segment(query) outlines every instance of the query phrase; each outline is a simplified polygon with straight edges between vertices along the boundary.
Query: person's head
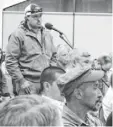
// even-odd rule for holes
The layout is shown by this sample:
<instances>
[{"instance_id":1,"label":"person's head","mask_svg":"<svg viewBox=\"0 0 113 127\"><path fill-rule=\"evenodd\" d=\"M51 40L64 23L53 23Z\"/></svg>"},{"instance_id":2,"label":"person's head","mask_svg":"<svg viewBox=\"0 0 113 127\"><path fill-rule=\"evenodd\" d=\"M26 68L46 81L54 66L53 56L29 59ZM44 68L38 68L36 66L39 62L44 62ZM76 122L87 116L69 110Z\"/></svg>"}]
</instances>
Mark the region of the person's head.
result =
<instances>
[{"instance_id":1,"label":"person's head","mask_svg":"<svg viewBox=\"0 0 113 127\"><path fill-rule=\"evenodd\" d=\"M86 51L79 49L74 49L70 52L69 56L70 54L70 57L74 64L77 64L78 63L83 66L89 64L91 64L92 60L91 62L91 55Z\"/></svg>"},{"instance_id":2,"label":"person's head","mask_svg":"<svg viewBox=\"0 0 113 127\"><path fill-rule=\"evenodd\" d=\"M68 46L64 45L58 45L57 50L57 60L64 65L64 66L68 64L70 60L69 58L69 54L70 48Z\"/></svg>"},{"instance_id":3,"label":"person's head","mask_svg":"<svg viewBox=\"0 0 113 127\"><path fill-rule=\"evenodd\" d=\"M95 111L99 109L101 104L102 98L102 94L99 88L99 83L98 81L104 76L104 72L102 71L97 71L89 69L87 70L81 69L81 70L79 69L77 73L77 69L75 74L72 74L75 75L75 79L74 76L71 76L73 77L71 81L71 78L68 80L68 75L70 78L70 73L69 75L65 73L63 78L67 80L63 90L62 92L64 93L67 103L67 104L69 103L73 103L73 107L74 105L76 108L76 104L79 103L79 105L80 105L86 109L90 111L91 109L91 111ZM60 80L63 81L63 79Z\"/></svg>"},{"instance_id":4,"label":"person's head","mask_svg":"<svg viewBox=\"0 0 113 127\"><path fill-rule=\"evenodd\" d=\"M25 9L24 14L25 12L25 21L27 22L28 26L29 26L33 29L38 29L42 28L42 9L39 5L35 4L32 4L28 5Z\"/></svg>"},{"instance_id":5,"label":"person's head","mask_svg":"<svg viewBox=\"0 0 113 127\"><path fill-rule=\"evenodd\" d=\"M101 66L101 69L105 71L109 71L112 66L112 60L110 56L108 55L104 55L98 58L98 62Z\"/></svg>"},{"instance_id":6,"label":"person's head","mask_svg":"<svg viewBox=\"0 0 113 127\"><path fill-rule=\"evenodd\" d=\"M0 110L0 126L62 126L62 122L61 115L59 111L55 105L51 104L47 99L37 95L20 95L22 96L18 96L13 99L10 100L3 104Z\"/></svg>"},{"instance_id":7,"label":"person's head","mask_svg":"<svg viewBox=\"0 0 113 127\"><path fill-rule=\"evenodd\" d=\"M62 98L60 91L60 89L58 85L56 83L57 78L61 76L61 75L65 73L66 72L62 69L54 66L50 66L50 67L45 68L42 73L40 78L40 82L41 86L39 93L41 94L45 94L45 95L57 100L61 100Z\"/></svg>"}]
</instances>

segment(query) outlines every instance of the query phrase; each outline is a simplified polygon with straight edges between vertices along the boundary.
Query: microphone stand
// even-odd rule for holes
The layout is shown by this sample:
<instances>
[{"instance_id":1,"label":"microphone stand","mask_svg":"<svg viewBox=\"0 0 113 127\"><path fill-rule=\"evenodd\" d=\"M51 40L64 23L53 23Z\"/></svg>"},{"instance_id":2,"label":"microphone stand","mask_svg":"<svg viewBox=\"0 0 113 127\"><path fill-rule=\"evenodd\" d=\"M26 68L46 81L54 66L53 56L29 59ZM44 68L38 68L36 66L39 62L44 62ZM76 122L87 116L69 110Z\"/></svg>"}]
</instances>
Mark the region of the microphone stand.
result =
<instances>
[{"instance_id":1,"label":"microphone stand","mask_svg":"<svg viewBox=\"0 0 113 127\"><path fill-rule=\"evenodd\" d=\"M71 49L73 49L73 48L69 43L63 36L64 34L61 32L59 32L59 37L66 42Z\"/></svg>"}]
</instances>

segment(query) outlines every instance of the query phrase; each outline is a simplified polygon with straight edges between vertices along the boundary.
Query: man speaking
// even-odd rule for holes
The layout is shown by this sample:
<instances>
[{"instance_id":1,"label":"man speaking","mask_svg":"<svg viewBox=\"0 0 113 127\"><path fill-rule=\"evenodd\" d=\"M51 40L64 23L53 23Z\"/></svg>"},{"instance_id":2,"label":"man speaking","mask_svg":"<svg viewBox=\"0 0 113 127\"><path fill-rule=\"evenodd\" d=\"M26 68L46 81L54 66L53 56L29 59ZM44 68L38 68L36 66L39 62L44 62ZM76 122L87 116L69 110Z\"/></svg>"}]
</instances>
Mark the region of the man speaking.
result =
<instances>
[{"instance_id":1,"label":"man speaking","mask_svg":"<svg viewBox=\"0 0 113 127\"><path fill-rule=\"evenodd\" d=\"M51 58L56 51L55 46L54 48L52 37L49 32L45 31L45 30L42 26L42 9L39 5L33 4L29 4L25 9L25 20L21 22L21 23L17 29L9 36L6 57L6 66L8 71L12 78L13 82L14 92L16 95L25 94L37 94L40 87L39 78L40 80L40 75L43 69L49 66L49 65Z\"/></svg>"}]
</instances>

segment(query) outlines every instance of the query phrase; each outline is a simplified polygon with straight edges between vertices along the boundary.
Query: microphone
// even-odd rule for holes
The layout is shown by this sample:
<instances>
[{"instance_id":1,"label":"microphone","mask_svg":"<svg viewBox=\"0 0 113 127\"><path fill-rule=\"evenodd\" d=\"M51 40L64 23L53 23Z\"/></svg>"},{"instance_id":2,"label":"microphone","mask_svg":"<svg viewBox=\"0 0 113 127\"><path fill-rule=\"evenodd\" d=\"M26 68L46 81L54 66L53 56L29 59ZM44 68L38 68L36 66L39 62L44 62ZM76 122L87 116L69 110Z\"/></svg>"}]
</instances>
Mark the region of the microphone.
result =
<instances>
[{"instance_id":1,"label":"microphone","mask_svg":"<svg viewBox=\"0 0 113 127\"><path fill-rule=\"evenodd\" d=\"M62 35L63 33L57 29L53 27L53 25L49 23L46 23L45 26L47 29L56 31L57 32Z\"/></svg>"}]
</instances>

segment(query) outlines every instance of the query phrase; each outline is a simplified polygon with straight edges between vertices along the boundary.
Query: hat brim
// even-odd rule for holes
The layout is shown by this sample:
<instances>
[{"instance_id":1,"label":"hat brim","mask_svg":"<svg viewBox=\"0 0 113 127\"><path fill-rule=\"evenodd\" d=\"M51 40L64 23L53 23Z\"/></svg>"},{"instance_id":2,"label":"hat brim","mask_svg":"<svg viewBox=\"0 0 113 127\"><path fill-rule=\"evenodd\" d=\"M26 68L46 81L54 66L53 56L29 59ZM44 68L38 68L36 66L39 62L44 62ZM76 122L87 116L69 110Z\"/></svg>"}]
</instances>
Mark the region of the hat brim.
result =
<instances>
[{"instance_id":1,"label":"hat brim","mask_svg":"<svg viewBox=\"0 0 113 127\"><path fill-rule=\"evenodd\" d=\"M78 88L81 84L89 82L94 82L98 81L102 79L104 75L104 72L99 70L90 70L84 74L80 77L77 78L77 80L75 80L75 83L70 83L70 85L68 84L67 86L67 83L62 91L65 95L65 96L69 96L75 88Z\"/></svg>"},{"instance_id":2,"label":"hat brim","mask_svg":"<svg viewBox=\"0 0 113 127\"><path fill-rule=\"evenodd\" d=\"M100 70L91 70L90 74L82 81L85 82L89 82L98 81L102 79L104 75L104 72Z\"/></svg>"}]
</instances>

